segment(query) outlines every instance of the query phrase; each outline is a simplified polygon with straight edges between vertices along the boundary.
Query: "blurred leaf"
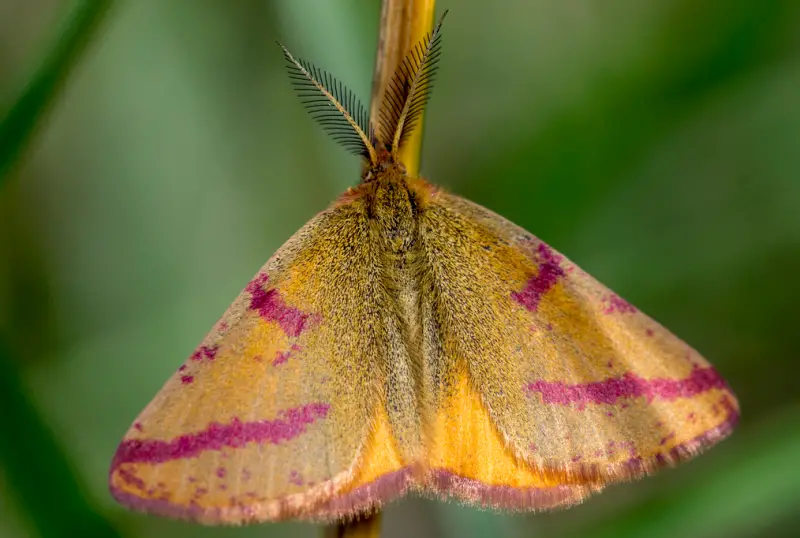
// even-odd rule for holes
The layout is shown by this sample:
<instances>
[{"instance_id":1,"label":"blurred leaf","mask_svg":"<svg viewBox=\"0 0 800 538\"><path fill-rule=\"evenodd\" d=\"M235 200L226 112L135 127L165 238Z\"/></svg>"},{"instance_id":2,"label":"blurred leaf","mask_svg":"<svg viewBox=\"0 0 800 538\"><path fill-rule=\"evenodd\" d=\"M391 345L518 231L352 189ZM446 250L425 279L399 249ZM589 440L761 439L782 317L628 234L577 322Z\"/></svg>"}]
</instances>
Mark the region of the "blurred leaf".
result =
<instances>
[{"instance_id":1,"label":"blurred leaf","mask_svg":"<svg viewBox=\"0 0 800 538\"><path fill-rule=\"evenodd\" d=\"M4 478L8 486L18 497L18 506L23 509L42 537L117 537L116 531L90 506L83 493L83 489L51 431L47 428L28 397L25 385L18 374L16 362L12 359L4 342L0 340L0 408L3 414L3 433L0 437L0 462L4 470Z\"/></svg>"},{"instance_id":2,"label":"blurred leaf","mask_svg":"<svg viewBox=\"0 0 800 538\"><path fill-rule=\"evenodd\" d=\"M19 159L36 128L52 104L59 90L91 40L95 30L112 4L111 0L85 0L74 11L56 44L14 105L5 113L0 121L0 184L6 178L12 167Z\"/></svg>"},{"instance_id":3,"label":"blurred leaf","mask_svg":"<svg viewBox=\"0 0 800 538\"><path fill-rule=\"evenodd\" d=\"M757 66L770 65L786 57L785 43L797 32L794 23L800 4L791 0L756 2L752 0L682 0L671 3L667 15L648 41L641 43L641 57L595 80L584 98L543 124L530 126L531 136L518 136L502 154L475 167L467 175L463 193L498 211L524 227L535 228L547 240L557 243L584 225L587 215L630 178L630 174L657 145L669 131L695 113L716 94L748 78ZM542 213L530 211L530 200L547 200L547 213L558 219L544 219ZM505 198L504 192L514 192L516 196Z\"/></svg>"},{"instance_id":4,"label":"blurred leaf","mask_svg":"<svg viewBox=\"0 0 800 538\"><path fill-rule=\"evenodd\" d=\"M453 501L444 503L437 503L440 520L439 524L447 536L451 536L467 538L480 538L492 536L500 537L513 536L517 534L520 527L518 518L509 517L497 511L489 510L481 510L471 506L466 506Z\"/></svg>"},{"instance_id":5,"label":"blurred leaf","mask_svg":"<svg viewBox=\"0 0 800 538\"><path fill-rule=\"evenodd\" d=\"M17 366L4 342L0 342L0 406L3 410L5 436L0 436L0 460L5 471L4 478L10 489L17 494L19 507L25 511L41 536L116 536L114 529L90 507L82 492L82 488L50 430L46 427L28 397L23 383L17 371ZM58 91L90 40L94 30L112 3L108 0L87 1L76 9L57 44L15 104L4 114L0 127L0 182L4 179L17 161Z\"/></svg>"}]
</instances>

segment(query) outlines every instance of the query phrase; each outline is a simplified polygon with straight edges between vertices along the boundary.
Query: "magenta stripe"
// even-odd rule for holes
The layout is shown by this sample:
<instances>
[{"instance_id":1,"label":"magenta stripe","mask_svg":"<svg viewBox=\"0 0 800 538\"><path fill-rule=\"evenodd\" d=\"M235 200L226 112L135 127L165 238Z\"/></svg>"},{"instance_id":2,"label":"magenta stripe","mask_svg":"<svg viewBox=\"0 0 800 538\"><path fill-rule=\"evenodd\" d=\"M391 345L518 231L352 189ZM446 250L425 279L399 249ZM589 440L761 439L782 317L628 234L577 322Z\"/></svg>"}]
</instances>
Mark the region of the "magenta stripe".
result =
<instances>
[{"instance_id":1,"label":"magenta stripe","mask_svg":"<svg viewBox=\"0 0 800 538\"><path fill-rule=\"evenodd\" d=\"M611 378L596 382L569 385L564 383L539 380L529 384L526 389L531 393L540 393L544 403L566 405L572 403L585 404L589 403L600 404L615 404L619 398L645 397L649 400L655 399L672 401L678 398L687 398L714 389L728 389L727 384L713 367L695 368L686 379L667 379L659 378L647 380L631 373L627 373L620 377Z\"/></svg>"},{"instance_id":2,"label":"magenta stripe","mask_svg":"<svg viewBox=\"0 0 800 538\"><path fill-rule=\"evenodd\" d=\"M296 337L300 335L306 327L310 314L305 313L298 309L287 305L276 289L263 289L268 280L268 274L261 273L246 286L245 290L251 294L249 309L257 311L264 320L277 322L287 336Z\"/></svg>"},{"instance_id":3,"label":"magenta stripe","mask_svg":"<svg viewBox=\"0 0 800 538\"><path fill-rule=\"evenodd\" d=\"M556 255L549 246L544 243L540 243L537 248L538 257L543 261L538 266L538 273L529 279L524 289L519 292L512 292L512 298L521 304L530 311L536 311L542 296L555 286L559 278L564 276L564 271L559 264L559 256Z\"/></svg>"},{"instance_id":4,"label":"magenta stripe","mask_svg":"<svg viewBox=\"0 0 800 538\"><path fill-rule=\"evenodd\" d=\"M304 433L308 425L327 416L330 406L324 403L314 403L284 411L281 419L249 422L242 422L235 417L230 424L210 423L208 428L199 432L180 436L169 441L146 439L131 439L123 441L116 452L111 469L112 473L120 464L139 462L155 464L177 459L192 458L207 450L219 450L225 447L241 447L251 442L276 444L293 439Z\"/></svg>"}]
</instances>

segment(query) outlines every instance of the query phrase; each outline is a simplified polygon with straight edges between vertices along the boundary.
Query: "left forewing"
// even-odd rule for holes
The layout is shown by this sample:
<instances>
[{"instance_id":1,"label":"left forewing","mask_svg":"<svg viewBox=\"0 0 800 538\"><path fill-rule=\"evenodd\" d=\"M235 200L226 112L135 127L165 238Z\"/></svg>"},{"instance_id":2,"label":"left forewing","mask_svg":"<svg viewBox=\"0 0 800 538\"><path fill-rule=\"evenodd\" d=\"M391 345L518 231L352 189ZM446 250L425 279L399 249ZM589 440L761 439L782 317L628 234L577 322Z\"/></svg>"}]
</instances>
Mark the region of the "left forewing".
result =
<instances>
[{"instance_id":1,"label":"left forewing","mask_svg":"<svg viewBox=\"0 0 800 538\"><path fill-rule=\"evenodd\" d=\"M385 311L385 295L376 273L376 262L365 219L356 200L319 214L284 245L259 272L210 333L134 423L117 451L110 473L111 492L122 503L135 509L213 524L287 519L291 517L325 519L350 515L402 493L407 481L403 463L386 431L383 401L387 374L387 344L393 333Z\"/></svg>"}]
</instances>

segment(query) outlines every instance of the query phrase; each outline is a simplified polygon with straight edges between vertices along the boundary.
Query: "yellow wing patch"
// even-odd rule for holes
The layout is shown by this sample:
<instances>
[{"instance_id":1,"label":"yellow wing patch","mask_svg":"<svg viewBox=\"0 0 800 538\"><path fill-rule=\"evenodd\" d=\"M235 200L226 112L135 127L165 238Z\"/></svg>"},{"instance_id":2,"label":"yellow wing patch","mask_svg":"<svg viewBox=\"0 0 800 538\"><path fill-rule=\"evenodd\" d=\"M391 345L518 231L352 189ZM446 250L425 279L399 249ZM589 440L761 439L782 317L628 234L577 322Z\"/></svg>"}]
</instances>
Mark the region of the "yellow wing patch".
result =
<instances>
[{"instance_id":1,"label":"yellow wing patch","mask_svg":"<svg viewBox=\"0 0 800 538\"><path fill-rule=\"evenodd\" d=\"M462 501L488 507L523 510L544 509L578 503L598 486L591 484L570 483L566 476L546 473L515 457L490 417L478 393L470 384L467 374L462 372L445 403L438 411L432 433L432 442L425 465L429 468L427 485L440 495L453 496Z\"/></svg>"},{"instance_id":2,"label":"yellow wing patch","mask_svg":"<svg viewBox=\"0 0 800 538\"><path fill-rule=\"evenodd\" d=\"M384 408L380 406L372 424L372 432L349 476L336 491L325 499L317 509L320 516L329 519L351 518L356 514L374 506L380 506L402 495L415 484L415 469L402 455L390 426L388 416Z\"/></svg>"}]
</instances>

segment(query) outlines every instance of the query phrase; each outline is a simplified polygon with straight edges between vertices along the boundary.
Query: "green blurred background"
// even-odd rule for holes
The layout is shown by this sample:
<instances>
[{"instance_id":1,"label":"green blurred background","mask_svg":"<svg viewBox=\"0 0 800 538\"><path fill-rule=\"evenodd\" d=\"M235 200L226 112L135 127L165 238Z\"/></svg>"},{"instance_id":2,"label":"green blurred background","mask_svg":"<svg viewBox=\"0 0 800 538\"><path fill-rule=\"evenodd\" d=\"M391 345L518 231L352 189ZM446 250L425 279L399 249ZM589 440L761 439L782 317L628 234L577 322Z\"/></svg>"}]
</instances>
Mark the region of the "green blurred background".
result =
<instances>
[{"instance_id":1,"label":"green blurred background","mask_svg":"<svg viewBox=\"0 0 800 538\"><path fill-rule=\"evenodd\" d=\"M523 516L498 515L431 500L409 498L389 506L384 522L387 537L793 537L800 536L800 310L800 2L792 0L439 1L439 9L449 8L439 81L428 111L422 168L425 176L512 219L547 241L696 347L728 378L743 404L742 424L732 438L691 463L636 483L617 486L569 511ZM271 253L302 224L358 178L359 162L326 138L293 96L275 39L341 78L367 100L380 10L376 0L171 0L141 0L114 4L23 156L0 182L0 536L251 537L317 536L316 526L294 523L233 529L207 528L129 513L113 503L105 487L109 461L126 428ZM0 119L6 115L66 26L76 0L0 0ZM12 154L13 138L0 137L0 153Z\"/></svg>"}]
</instances>

